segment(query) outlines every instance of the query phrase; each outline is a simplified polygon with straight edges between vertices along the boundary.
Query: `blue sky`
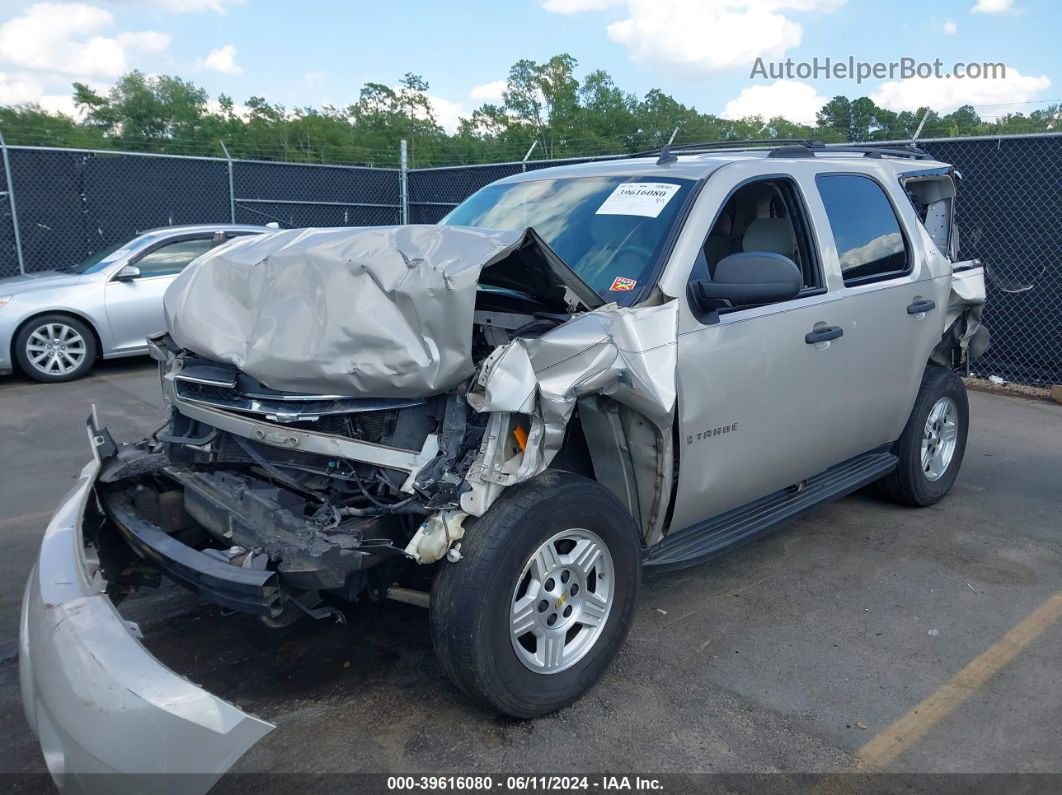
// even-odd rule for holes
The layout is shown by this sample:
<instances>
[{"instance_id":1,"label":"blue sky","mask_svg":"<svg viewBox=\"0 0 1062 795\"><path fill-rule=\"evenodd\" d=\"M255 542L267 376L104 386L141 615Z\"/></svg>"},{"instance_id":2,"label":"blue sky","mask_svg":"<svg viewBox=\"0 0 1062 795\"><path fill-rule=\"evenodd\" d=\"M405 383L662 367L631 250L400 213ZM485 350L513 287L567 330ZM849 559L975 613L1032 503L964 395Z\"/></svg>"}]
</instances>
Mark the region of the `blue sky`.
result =
<instances>
[{"instance_id":1,"label":"blue sky","mask_svg":"<svg viewBox=\"0 0 1062 795\"><path fill-rule=\"evenodd\" d=\"M428 78L438 117L448 127L485 100L494 100L511 64L520 57L541 60L563 51L578 58L581 73L598 67L608 70L622 88L640 95L656 86L703 111L733 116L755 113L810 119L825 97L867 95L896 111L927 104L946 110L968 102L989 116L1010 110L1028 111L1062 96L1058 32L1062 27L1062 4L1048 0L943 0L939 2L851 0L485 0L446 3L400 0L385 2L278 2L274 0L96 0L36 3L0 0L0 103L37 102L49 108L70 110L69 85L75 79L102 88L127 69L181 75L206 87L213 96L225 91L239 103L254 94L290 106L351 103L366 80L394 85L406 70ZM808 61L815 57L890 62L905 57L928 61L940 58L947 72L956 61L1006 64L1007 78L881 80L749 79L754 59Z\"/></svg>"}]
</instances>

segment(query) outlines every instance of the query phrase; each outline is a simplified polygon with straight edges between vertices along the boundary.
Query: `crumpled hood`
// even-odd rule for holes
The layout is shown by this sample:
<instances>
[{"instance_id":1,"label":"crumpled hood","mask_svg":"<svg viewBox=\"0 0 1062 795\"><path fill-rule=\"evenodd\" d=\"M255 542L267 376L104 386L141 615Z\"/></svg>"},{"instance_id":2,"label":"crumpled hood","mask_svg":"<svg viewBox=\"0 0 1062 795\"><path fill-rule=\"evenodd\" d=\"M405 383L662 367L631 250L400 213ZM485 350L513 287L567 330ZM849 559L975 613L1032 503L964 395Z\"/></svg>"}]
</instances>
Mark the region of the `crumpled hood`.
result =
<instances>
[{"instance_id":1,"label":"crumpled hood","mask_svg":"<svg viewBox=\"0 0 1062 795\"><path fill-rule=\"evenodd\" d=\"M176 344L215 361L231 363L273 389L309 393L385 397L425 396L447 390L475 372L471 352L476 293L480 282L519 290L548 305L592 308L603 302L565 266L533 230L506 232L449 226L413 225L405 226L287 230L237 240L206 253L181 273L164 295L164 311L170 333ZM480 278L485 268L492 268L489 278Z\"/></svg>"}]
</instances>

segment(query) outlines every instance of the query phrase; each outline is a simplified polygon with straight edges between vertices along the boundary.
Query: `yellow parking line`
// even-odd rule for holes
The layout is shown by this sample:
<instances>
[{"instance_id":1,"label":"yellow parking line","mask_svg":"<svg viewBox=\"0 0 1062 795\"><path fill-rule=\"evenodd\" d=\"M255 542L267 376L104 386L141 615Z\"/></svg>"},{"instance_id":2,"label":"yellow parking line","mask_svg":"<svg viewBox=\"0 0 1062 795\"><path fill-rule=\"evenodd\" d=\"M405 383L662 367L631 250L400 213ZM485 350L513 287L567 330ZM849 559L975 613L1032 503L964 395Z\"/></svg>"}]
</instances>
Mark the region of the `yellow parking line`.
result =
<instances>
[{"instance_id":1,"label":"yellow parking line","mask_svg":"<svg viewBox=\"0 0 1062 795\"><path fill-rule=\"evenodd\" d=\"M28 514L0 519L0 533L13 527L17 527L34 522L39 522L43 531L44 525L51 517L55 511L45 511L43 512Z\"/></svg>"},{"instance_id":2,"label":"yellow parking line","mask_svg":"<svg viewBox=\"0 0 1062 795\"><path fill-rule=\"evenodd\" d=\"M1052 596L1016 625L997 642L972 661L949 681L915 707L869 741L857 753L857 761L863 769L880 769L887 766L972 695L975 691L1017 657L1019 653L1034 641L1062 616L1062 592Z\"/></svg>"}]
</instances>

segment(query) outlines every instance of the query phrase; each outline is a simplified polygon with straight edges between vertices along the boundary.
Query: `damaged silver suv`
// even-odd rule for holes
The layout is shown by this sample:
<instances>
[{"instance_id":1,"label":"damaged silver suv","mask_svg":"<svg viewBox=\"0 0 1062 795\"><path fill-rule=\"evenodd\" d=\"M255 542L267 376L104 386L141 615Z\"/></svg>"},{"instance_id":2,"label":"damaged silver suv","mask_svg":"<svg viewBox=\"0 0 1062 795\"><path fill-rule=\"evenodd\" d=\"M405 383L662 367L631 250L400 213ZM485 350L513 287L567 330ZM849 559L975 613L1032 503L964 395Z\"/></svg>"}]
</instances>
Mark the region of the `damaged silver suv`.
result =
<instances>
[{"instance_id":1,"label":"damaged silver suv","mask_svg":"<svg viewBox=\"0 0 1062 795\"><path fill-rule=\"evenodd\" d=\"M903 504L929 506L950 491L963 457L969 418L964 385L955 372L985 348L983 270L977 261L960 262L954 212L958 173L914 148L825 147L808 142L732 152L706 146L518 174L482 188L435 226L290 230L241 239L203 255L184 271L164 298L169 334L150 340L170 417L151 439L119 445L93 416L88 423L94 457L50 524L24 599L20 662L25 709L53 771L194 772L218 775L271 728L161 666L140 646L114 608L123 597L166 576L212 602L279 628L300 617L340 619L349 601L390 597L429 606L431 633L442 667L461 690L488 709L529 719L578 699L602 675L630 629L642 569L690 566L769 530L801 511L871 484Z\"/></svg>"}]
</instances>

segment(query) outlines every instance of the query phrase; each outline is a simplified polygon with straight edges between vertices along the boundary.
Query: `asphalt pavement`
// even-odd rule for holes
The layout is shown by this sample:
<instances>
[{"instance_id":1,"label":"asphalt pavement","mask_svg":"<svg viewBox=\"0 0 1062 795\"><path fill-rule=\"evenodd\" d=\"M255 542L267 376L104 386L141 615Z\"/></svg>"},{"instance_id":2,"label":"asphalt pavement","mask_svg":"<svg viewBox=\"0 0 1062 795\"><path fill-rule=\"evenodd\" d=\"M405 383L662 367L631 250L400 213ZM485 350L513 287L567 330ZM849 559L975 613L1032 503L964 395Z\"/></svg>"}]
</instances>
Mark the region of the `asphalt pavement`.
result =
<instances>
[{"instance_id":1,"label":"asphalt pavement","mask_svg":"<svg viewBox=\"0 0 1062 795\"><path fill-rule=\"evenodd\" d=\"M172 586L132 599L127 608L144 630L146 645L171 668L278 727L238 762L234 772L388 772L395 773L562 772L846 772L879 768L890 772L1062 773L1062 621L1039 619L1062 591L1062 405L971 392L972 427L965 463L951 496L921 511L893 505L865 491L813 511L762 540L698 568L647 577L631 637L600 684L577 704L537 721L519 722L488 715L469 705L445 679L432 656L425 610L397 603L357 605L346 626L308 621L274 631L246 616L227 616ZM93 403L117 439L144 436L162 422L157 376L147 360L104 363L87 380L42 386L17 377L0 378L0 536L7 546L0 560L0 773L40 773L45 767L21 713L17 680L17 609L47 518L89 456L83 423ZM217 790L247 790L247 780L231 776Z\"/></svg>"}]
</instances>

